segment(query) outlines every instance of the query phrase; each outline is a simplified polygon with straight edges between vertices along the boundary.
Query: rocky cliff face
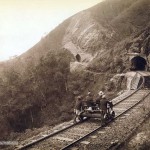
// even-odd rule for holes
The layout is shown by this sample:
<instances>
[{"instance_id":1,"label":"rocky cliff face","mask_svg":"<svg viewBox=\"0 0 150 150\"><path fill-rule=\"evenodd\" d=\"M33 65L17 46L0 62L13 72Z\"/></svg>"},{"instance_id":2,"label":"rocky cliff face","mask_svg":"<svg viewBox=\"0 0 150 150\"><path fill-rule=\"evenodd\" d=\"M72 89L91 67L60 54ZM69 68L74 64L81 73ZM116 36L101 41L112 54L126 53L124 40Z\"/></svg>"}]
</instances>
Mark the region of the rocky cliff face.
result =
<instances>
[{"instance_id":1,"label":"rocky cliff face","mask_svg":"<svg viewBox=\"0 0 150 150\"><path fill-rule=\"evenodd\" d=\"M128 53L128 51L137 52L138 50L134 50L137 46L140 51L144 51L144 52L148 51L146 47L139 43L144 43L147 45L144 41L149 41L147 36L145 32L147 32L145 28L148 26L149 22L148 18L150 14L150 2L143 0L134 0L120 1L122 0L112 1L107 0L102 3L92 8L77 14L71 18L70 17L70 22L66 29L66 31L61 45L75 55L80 53L82 60L81 58L81 62L86 62L86 67L92 62L96 63L97 58L102 61L107 58L114 62L121 58L125 53ZM136 38L134 37L141 33L141 37ZM109 59L112 55L114 58ZM119 55L116 58L115 55ZM130 46L130 51L129 49ZM98 66L101 67L103 66Z\"/></svg>"},{"instance_id":2,"label":"rocky cliff face","mask_svg":"<svg viewBox=\"0 0 150 150\"><path fill-rule=\"evenodd\" d=\"M104 44L103 41L107 39L111 36L112 33L110 31L99 24L93 19L90 13L91 12L85 11L82 12L76 15L71 18L70 23L67 28L63 39L62 44L63 48L69 50L75 57L78 53L81 57L81 61L80 65L79 63L71 63L71 68L76 68L75 66L79 67L79 65L81 66L81 62L83 67L84 69L90 61L91 62L94 58L95 58L98 53L98 52Z\"/></svg>"},{"instance_id":3,"label":"rocky cliff face","mask_svg":"<svg viewBox=\"0 0 150 150\"><path fill-rule=\"evenodd\" d=\"M90 66L95 69L100 71L104 71L103 66L110 65L107 70L113 66L122 59L123 62L127 59L124 55L133 47L140 47L136 42L130 43L133 41L135 35L145 31L143 30L149 25L150 7L150 1L146 0L125 0L127 1L119 0L106 0L93 7L83 11L71 17L66 20L52 31L38 43L30 49L24 54L19 57L19 61L23 61L25 62L30 59L33 61L38 61L41 57L46 55L50 51L56 51L59 49L66 49L71 52L74 56L74 61L76 55L80 53L81 59L80 64L82 63L83 68ZM18 62L18 58L13 60ZM141 38L140 40L146 40ZM144 49L143 51L148 51ZM134 46L133 43L136 43Z\"/></svg>"},{"instance_id":4,"label":"rocky cliff face","mask_svg":"<svg viewBox=\"0 0 150 150\"><path fill-rule=\"evenodd\" d=\"M135 36L133 38L126 46L126 50L127 49L129 53L141 53L143 55L149 56L150 50L150 25L148 26L138 34Z\"/></svg>"},{"instance_id":5,"label":"rocky cliff face","mask_svg":"<svg viewBox=\"0 0 150 150\"><path fill-rule=\"evenodd\" d=\"M112 33L108 29L104 27L93 19L91 13L87 11L84 11L78 14L73 17L72 18L70 23L68 27L67 28L66 33L63 40L64 46L65 47L69 42L73 43L77 47L84 52L87 52L94 53L96 49L100 49L100 48L103 44L104 39L106 40L110 38Z\"/></svg>"}]
</instances>

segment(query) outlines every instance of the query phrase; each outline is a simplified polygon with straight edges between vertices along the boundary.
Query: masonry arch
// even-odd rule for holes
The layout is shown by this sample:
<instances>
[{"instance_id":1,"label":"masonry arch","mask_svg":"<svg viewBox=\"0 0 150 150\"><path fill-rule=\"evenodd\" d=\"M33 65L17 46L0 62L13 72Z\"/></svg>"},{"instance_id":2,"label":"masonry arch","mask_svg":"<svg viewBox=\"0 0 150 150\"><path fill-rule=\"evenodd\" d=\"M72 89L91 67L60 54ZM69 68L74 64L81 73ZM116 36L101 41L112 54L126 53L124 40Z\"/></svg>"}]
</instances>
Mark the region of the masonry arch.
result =
<instances>
[{"instance_id":1,"label":"masonry arch","mask_svg":"<svg viewBox=\"0 0 150 150\"><path fill-rule=\"evenodd\" d=\"M81 62L81 56L78 54L75 56L77 61L80 62Z\"/></svg>"},{"instance_id":2,"label":"masonry arch","mask_svg":"<svg viewBox=\"0 0 150 150\"><path fill-rule=\"evenodd\" d=\"M137 57L133 57L131 60L131 66L130 70L133 71L142 71L146 70L147 61L142 57L140 56L135 56Z\"/></svg>"}]
</instances>

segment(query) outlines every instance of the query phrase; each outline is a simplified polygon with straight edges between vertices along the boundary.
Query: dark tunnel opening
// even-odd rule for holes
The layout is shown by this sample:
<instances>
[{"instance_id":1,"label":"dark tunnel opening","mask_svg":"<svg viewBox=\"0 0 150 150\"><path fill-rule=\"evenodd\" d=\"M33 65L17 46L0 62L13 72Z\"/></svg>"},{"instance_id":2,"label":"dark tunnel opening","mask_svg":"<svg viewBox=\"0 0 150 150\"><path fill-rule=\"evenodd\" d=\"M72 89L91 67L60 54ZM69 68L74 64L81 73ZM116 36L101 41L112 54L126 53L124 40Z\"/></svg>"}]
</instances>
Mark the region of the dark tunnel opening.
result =
<instances>
[{"instance_id":1,"label":"dark tunnel opening","mask_svg":"<svg viewBox=\"0 0 150 150\"><path fill-rule=\"evenodd\" d=\"M76 59L79 63L81 61L81 57L78 53L76 56Z\"/></svg>"},{"instance_id":2,"label":"dark tunnel opening","mask_svg":"<svg viewBox=\"0 0 150 150\"><path fill-rule=\"evenodd\" d=\"M137 56L131 59L131 66L130 70L133 71L144 71L146 68L147 63L145 59L143 57Z\"/></svg>"}]
</instances>

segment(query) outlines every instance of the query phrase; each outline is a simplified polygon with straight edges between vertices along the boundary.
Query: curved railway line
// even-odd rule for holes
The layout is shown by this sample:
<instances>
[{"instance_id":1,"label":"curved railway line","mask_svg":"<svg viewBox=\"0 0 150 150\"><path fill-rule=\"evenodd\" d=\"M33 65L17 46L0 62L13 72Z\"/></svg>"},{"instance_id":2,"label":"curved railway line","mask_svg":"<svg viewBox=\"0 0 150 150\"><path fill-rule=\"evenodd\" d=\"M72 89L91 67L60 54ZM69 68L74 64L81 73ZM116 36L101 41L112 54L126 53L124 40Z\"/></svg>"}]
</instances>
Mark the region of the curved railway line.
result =
<instances>
[{"instance_id":1,"label":"curved railway line","mask_svg":"<svg viewBox=\"0 0 150 150\"><path fill-rule=\"evenodd\" d=\"M96 120L91 120L93 121L88 120L81 123L79 123L73 124L73 121L68 122L68 124L64 126L59 129L42 133L40 135L33 138L25 142L22 142L16 149L18 150L34 148L39 150L38 148L42 143L42 148L40 147L42 150L46 149L53 150L65 150L70 148L79 142L83 142L84 138L85 138L91 135L95 132L98 131L103 133L105 130L98 119ZM142 88L144 84L144 77L142 77L142 82L140 86L137 90L128 90L124 92L124 93L112 100L112 101L114 105L114 110L116 115L113 121L107 123L110 124L118 118L122 116L127 115L129 111L138 105L150 94L150 90L146 90L142 89Z\"/></svg>"}]
</instances>

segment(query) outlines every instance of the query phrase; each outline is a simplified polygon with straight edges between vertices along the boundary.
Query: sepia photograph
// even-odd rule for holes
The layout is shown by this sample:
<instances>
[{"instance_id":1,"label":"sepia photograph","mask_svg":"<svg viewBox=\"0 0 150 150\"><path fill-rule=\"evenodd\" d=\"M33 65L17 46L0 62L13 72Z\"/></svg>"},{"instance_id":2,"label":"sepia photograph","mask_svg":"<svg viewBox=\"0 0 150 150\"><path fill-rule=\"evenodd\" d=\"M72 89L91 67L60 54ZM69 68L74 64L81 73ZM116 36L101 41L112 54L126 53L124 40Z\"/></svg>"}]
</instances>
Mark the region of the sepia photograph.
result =
<instances>
[{"instance_id":1,"label":"sepia photograph","mask_svg":"<svg viewBox=\"0 0 150 150\"><path fill-rule=\"evenodd\" d=\"M47 0L0 0L0 150L150 150L150 47L150 0Z\"/></svg>"}]
</instances>

